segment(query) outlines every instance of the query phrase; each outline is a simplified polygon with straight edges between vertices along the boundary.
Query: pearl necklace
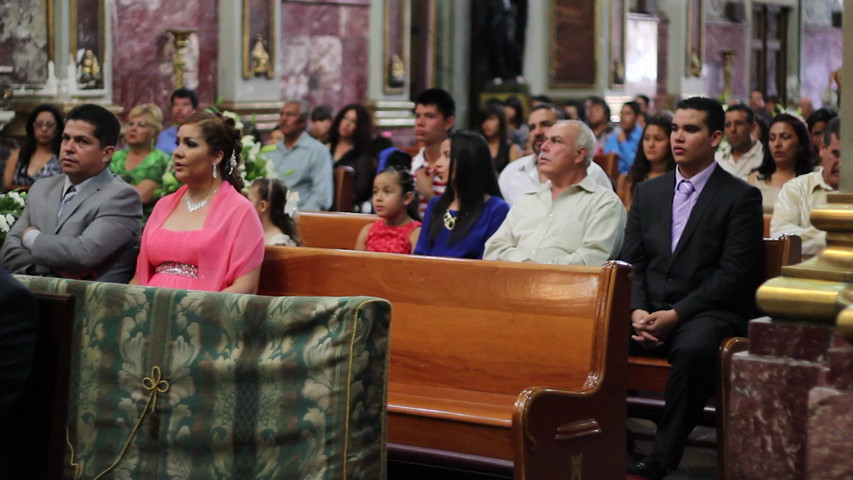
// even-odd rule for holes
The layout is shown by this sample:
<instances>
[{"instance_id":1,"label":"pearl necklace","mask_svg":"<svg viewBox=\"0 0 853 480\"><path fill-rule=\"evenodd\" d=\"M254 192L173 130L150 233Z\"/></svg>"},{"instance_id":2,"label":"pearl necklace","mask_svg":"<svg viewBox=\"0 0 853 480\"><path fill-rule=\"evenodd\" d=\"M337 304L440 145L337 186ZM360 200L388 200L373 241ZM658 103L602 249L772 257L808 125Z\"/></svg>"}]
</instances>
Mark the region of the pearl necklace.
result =
<instances>
[{"instance_id":1,"label":"pearl necklace","mask_svg":"<svg viewBox=\"0 0 853 480\"><path fill-rule=\"evenodd\" d=\"M189 191L187 191L184 198L187 206L187 210L191 213L198 210L206 205L210 199L216 192L218 188L213 190L210 194L202 200L198 202L193 202L190 197Z\"/></svg>"}]
</instances>

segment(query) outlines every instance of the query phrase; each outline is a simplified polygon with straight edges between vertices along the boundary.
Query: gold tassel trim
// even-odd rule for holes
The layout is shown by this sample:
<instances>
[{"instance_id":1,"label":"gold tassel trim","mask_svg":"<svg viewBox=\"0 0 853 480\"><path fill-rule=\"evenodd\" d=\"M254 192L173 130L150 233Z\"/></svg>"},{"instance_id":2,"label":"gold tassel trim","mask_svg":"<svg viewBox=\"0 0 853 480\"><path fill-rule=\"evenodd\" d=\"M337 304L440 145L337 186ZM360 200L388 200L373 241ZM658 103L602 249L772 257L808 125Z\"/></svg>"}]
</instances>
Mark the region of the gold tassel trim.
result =
<instances>
[{"instance_id":1,"label":"gold tassel trim","mask_svg":"<svg viewBox=\"0 0 853 480\"><path fill-rule=\"evenodd\" d=\"M142 386L150 392L145 407L118 457L114 460L112 464L92 479L98 480L116 468L124 458L142 423L149 412L153 415L151 427L156 427L157 419L156 406L158 394L164 394L169 391L170 386L167 381L162 379L162 373L160 367L155 365L152 369L151 376L142 378ZM74 448L70 438L68 427L66 427L66 440L71 453L70 465L74 470L74 479L77 480L81 477L81 467L76 461ZM158 428L152 428L149 433L155 437Z\"/></svg>"}]
</instances>

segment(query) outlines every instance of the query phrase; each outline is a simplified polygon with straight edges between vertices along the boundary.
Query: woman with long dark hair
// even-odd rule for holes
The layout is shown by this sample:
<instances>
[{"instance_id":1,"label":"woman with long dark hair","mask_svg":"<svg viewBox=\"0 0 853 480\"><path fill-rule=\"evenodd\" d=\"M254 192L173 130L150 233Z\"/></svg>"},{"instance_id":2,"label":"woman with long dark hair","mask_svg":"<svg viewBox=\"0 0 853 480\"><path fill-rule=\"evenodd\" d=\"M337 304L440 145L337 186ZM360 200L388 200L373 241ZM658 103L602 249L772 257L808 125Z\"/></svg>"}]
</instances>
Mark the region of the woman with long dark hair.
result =
<instances>
[{"instance_id":1,"label":"woman with long dark hair","mask_svg":"<svg viewBox=\"0 0 853 480\"><path fill-rule=\"evenodd\" d=\"M61 173L61 166L58 158L64 124L63 117L57 107L47 104L43 104L36 107L29 116L26 123L26 138L21 148L12 152L5 165L3 181L3 186L5 190L32 185L37 179L49 177Z\"/></svg>"},{"instance_id":2,"label":"woman with long dark hair","mask_svg":"<svg viewBox=\"0 0 853 480\"><path fill-rule=\"evenodd\" d=\"M414 254L466 258L482 258L486 240L491 237L501 224L509 211L509 205L502 199L488 146L485 139L477 133L469 131L461 131L455 133L441 144L441 155L436 165L439 175L446 184L446 190L441 196L432 198L427 206L420 234Z\"/></svg>"},{"instance_id":3,"label":"woman with long dark hair","mask_svg":"<svg viewBox=\"0 0 853 480\"><path fill-rule=\"evenodd\" d=\"M529 137L529 129L526 122L527 120L524 107L519 97L513 95L505 99L505 107L510 141L517 145L521 152L526 150Z\"/></svg>"},{"instance_id":4,"label":"woman with long dark hair","mask_svg":"<svg viewBox=\"0 0 853 480\"><path fill-rule=\"evenodd\" d=\"M345 166L352 167L355 171L353 188L354 198L354 211L359 212L364 211L370 213L370 202L372 195L373 181L376 171L376 166L368 151L373 138L372 119L369 110L361 104L350 104L340 109L331 126L328 145L334 161L334 167Z\"/></svg>"},{"instance_id":5,"label":"woman with long dark hair","mask_svg":"<svg viewBox=\"0 0 853 480\"><path fill-rule=\"evenodd\" d=\"M771 121L764 147L764 158L761 165L750 174L747 180L750 184L754 185L761 191L763 199L762 203L764 213L772 213L774 205L782 186L788 181L799 175L812 172L814 168L816 156L806 124L796 116L783 113L775 116Z\"/></svg>"},{"instance_id":6,"label":"woman with long dark hair","mask_svg":"<svg viewBox=\"0 0 853 480\"><path fill-rule=\"evenodd\" d=\"M675 169L676 165L671 148L670 139L672 128L671 118L666 115L657 115L648 119L642 134L640 147L637 151L633 164L628 173L620 175L617 182L617 193L627 208L630 208L633 190L638 183L658 176Z\"/></svg>"},{"instance_id":7,"label":"woman with long dark hair","mask_svg":"<svg viewBox=\"0 0 853 480\"><path fill-rule=\"evenodd\" d=\"M480 113L480 117L479 130L488 143L490 154L495 170L499 173L512 161L517 160L521 154L519 147L510 141L505 109L499 102L487 102L483 107Z\"/></svg>"}]
</instances>

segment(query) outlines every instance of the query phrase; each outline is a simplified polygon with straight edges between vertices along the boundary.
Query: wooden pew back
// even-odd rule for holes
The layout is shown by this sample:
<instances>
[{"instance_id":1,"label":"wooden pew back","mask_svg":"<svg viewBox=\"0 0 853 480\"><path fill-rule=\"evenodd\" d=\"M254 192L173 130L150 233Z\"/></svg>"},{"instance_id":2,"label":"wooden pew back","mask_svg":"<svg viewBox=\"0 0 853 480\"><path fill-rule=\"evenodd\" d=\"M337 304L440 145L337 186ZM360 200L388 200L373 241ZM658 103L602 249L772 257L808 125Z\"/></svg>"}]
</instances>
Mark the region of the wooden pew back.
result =
<instances>
[{"instance_id":1,"label":"wooden pew back","mask_svg":"<svg viewBox=\"0 0 853 480\"><path fill-rule=\"evenodd\" d=\"M534 384L573 390L582 390L590 374L604 367L595 350L604 346L609 310L609 281L601 281L618 268L565 267L451 259L304 248L268 247L261 275L259 295L372 295L392 301L393 310L390 382L428 385L454 389L513 395Z\"/></svg>"},{"instance_id":2,"label":"wooden pew back","mask_svg":"<svg viewBox=\"0 0 853 480\"><path fill-rule=\"evenodd\" d=\"M338 212L299 211L296 222L305 247L336 249L353 249L359 233L364 226L378 220L378 216L370 214L361 214Z\"/></svg>"}]
</instances>

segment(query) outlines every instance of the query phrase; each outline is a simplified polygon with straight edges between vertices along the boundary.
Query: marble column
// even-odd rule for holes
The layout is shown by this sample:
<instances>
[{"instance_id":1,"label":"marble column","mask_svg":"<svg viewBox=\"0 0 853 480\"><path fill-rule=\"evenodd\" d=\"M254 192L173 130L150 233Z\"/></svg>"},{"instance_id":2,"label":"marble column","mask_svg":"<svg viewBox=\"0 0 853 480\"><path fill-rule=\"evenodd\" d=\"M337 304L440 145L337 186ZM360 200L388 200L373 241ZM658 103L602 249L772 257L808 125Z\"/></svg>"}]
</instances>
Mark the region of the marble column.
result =
<instances>
[{"instance_id":1,"label":"marble column","mask_svg":"<svg viewBox=\"0 0 853 480\"><path fill-rule=\"evenodd\" d=\"M413 132L414 118L412 112L414 105L410 100L410 76L411 72L410 49L410 24L411 0L376 0L370 3L369 14L369 30L371 34L368 41L368 52L367 103L374 116L374 126L378 133L390 139L397 147L413 147L416 143ZM402 81L398 83L390 82L391 55L398 54L397 68L402 67Z\"/></svg>"},{"instance_id":2,"label":"marble column","mask_svg":"<svg viewBox=\"0 0 853 480\"><path fill-rule=\"evenodd\" d=\"M281 2L275 1L262 2L262 6L269 10L268 15L263 12L249 12L259 18L254 21L268 21L271 27L266 30L269 38L253 38L244 18L244 0L219 0L218 64L222 67L218 68L217 86L221 109L232 111L240 115L247 126L253 119L257 128L262 132L268 131L276 126L281 103L280 74L280 47ZM268 57L267 61L271 69L271 74L252 72L252 48L259 39ZM243 71L248 68L248 79Z\"/></svg>"}]
</instances>

